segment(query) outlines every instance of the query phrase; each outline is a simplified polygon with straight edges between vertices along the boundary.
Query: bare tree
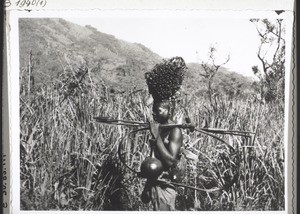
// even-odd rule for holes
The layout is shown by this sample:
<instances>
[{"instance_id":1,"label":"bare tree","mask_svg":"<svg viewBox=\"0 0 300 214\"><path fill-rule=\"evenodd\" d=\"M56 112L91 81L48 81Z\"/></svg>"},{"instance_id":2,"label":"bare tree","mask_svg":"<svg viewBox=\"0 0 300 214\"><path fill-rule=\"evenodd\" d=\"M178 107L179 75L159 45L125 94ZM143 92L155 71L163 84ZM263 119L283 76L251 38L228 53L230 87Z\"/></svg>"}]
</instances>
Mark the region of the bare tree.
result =
<instances>
[{"instance_id":1,"label":"bare tree","mask_svg":"<svg viewBox=\"0 0 300 214\"><path fill-rule=\"evenodd\" d=\"M213 92L214 90L212 86L214 78L218 71L220 67L226 64L230 59L230 55L228 55L223 63L216 63L216 56L215 56L217 49L212 45L211 45L208 52L208 60L206 61L201 60L201 65L203 69L204 73L200 73L200 75L204 77L207 81L208 93L209 99L211 104L213 105L212 98Z\"/></svg>"},{"instance_id":2,"label":"bare tree","mask_svg":"<svg viewBox=\"0 0 300 214\"><path fill-rule=\"evenodd\" d=\"M284 99L284 86L285 64L285 41L283 37L285 33L285 31L282 19L278 19L273 22L267 19L250 19L251 22L255 24L257 32L260 38L260 44L258 48L257 56L262 65L260 70L258 65L253 66L252 69L255 75L260 78L261 86L261 93L267 102L277 99Z\"/></svg>"}]
</instances>

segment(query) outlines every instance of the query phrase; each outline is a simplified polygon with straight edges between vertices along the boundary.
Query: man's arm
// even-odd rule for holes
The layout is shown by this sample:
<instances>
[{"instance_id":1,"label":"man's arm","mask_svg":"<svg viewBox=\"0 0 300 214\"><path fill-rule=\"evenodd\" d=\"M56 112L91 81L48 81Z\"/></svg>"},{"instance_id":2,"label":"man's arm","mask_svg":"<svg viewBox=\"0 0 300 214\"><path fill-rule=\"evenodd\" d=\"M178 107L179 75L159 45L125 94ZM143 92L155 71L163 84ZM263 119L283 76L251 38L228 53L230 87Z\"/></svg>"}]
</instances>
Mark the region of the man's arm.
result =
<instances>
[{"instance_id":1,"label":"man's arm","mask_svg":"<svg viewBox=\"0 0 300 214\"><path fill-rule=\"evenodd\" d=\"M154 133L154 138L155 136L157 140L156 143L157 150L161 158L161 160L164 164L165 166L169 167L176 163L178 160L176 159L179 153L183 142L183 138L182 134L181 129L176 127L177 128L173 128L169 136L169 143L168 147L165 146L159 134L156 137ZM154 130L156 128L155 126Z\"/></svg>"}]
</instances>

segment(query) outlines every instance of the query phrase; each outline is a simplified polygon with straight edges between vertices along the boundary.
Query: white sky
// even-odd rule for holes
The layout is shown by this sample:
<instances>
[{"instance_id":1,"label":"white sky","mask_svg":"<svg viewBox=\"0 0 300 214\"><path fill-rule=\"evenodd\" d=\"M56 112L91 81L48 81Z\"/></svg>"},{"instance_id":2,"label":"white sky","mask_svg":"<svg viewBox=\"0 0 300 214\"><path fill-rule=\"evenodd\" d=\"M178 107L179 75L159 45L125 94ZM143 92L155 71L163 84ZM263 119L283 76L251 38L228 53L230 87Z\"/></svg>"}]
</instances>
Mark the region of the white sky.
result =
<instances>
[{"instance_id":1,"label":"white sky","mask_svg":"<svg viewBox=\"0 0 300 214\"><path fill-rule=\"evenodd\" d=\"M254 65L260 65L256 54L259 46L259 40L255 26L249 20L249 18L225 18L181 17L144 17L140 18L132 17L113 17L83 18L66 18L66 20L79 24L83 26L90 25L96 28L101 32L114 35L117 38L130 42L135 42L143 44L154 52L165 58L176 56L182 56L186 62L200 62L199 58L203 60L207 59L207 55L210 45L214 44L218 50L217 61L223 62L228 54L230 54L230 61L225 65L230 71L234 71L244 75L254 77L251 67Z\"/></svg>"}]
</instances>

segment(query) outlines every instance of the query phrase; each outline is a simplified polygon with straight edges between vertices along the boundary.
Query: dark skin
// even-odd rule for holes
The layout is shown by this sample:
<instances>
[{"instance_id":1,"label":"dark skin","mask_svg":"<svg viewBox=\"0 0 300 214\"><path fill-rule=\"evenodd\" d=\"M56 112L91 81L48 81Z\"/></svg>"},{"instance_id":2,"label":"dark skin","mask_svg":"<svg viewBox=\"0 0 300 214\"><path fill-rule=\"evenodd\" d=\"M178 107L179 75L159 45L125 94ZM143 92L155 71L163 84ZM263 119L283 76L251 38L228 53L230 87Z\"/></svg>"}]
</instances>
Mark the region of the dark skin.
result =
<instances>
[{"instance_id":1,"label":"dark skin","mask_svg":"<svg viewBox=\"0 0 300 214\"><path fill-rule=\"evenodd\" d=\"M162 103L159 103L153 107L153 117L156 122L150 124L150 129L152 136L155 139L150 141L151 145L154 149L155 156L162 162L164 167L164 171L167 171L170 167L178 162L178 156L183 143L183 138L182 134L181 129L176 127L167 129L159 128L160 125L171 124L175 124L171 119L171 113L170 108ZM146 186L142 194L142 201L146 202L146 203L150 201L150 197L149 188ZM163 142L167 138L168 142L167 144ZM163 210L162 206L160 210Z\"/></svg>"},{"instance_id":2,"label":"dark skin","mask_svg":"<svg viewBox=\"0 0 300 214\"><path fill-rule=\"evenodd\" d=\"M165 171L174 164L176 164L178 160L177 159L180 149L182 145L182 134L180 129L178 128L159 130L159 124L152 123L154 124L150 124L152 133L155 140L154 142L153 140L155 157L162 161L163 164L165 168ZM169 133L168 141L170 142L166 145L163 140Z\"/></svg>"},{"instance_id":3,"label":"dark skin","mask_svg":"<svg viewBox=\"0 0 300 214\"><path fill-rule=\"evenodd\" d=\"M155 153L156 157L162 161L166 169L166 170L171 166L177 162L177 158L183 143L183 138L182 133L180 128L176 128L164 129L159 128L160 124L164 125L165 124L174 124L174 122L170 119L171 115L169 108L161 103L154 106L153 111L153 117L157 123L150 123L150 129L153 137L156 141L152 141L152 146L153 145L155 149ZM168 144L164 144L164 140L168 135Z\"/></svg>"}]
</instances>

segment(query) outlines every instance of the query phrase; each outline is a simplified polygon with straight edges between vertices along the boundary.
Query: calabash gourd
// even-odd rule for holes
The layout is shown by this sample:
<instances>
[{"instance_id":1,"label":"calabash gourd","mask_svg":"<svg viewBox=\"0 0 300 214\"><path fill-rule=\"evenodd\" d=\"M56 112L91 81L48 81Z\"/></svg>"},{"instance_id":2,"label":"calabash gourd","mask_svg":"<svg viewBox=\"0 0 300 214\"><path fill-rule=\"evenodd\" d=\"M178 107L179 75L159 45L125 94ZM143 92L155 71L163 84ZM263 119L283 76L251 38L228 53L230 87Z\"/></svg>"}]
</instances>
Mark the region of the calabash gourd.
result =
<instances>
[{"instance_id":1,"label":"calabash gourd","mask_svg":"<svg viewBox=\"0 0 300 214\"><path fill-rule=\"evenodd\" d=\"M154 152L153 148L151 148L151 152L149 157L145 158L145 159L142 163L140 169L140 176L144 178L152 179L156 179L160 176L163 171L163 167L162 163L159 159L155 158Z\"/></svg>"}]
</instances>

